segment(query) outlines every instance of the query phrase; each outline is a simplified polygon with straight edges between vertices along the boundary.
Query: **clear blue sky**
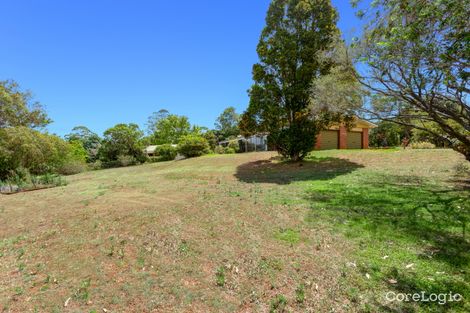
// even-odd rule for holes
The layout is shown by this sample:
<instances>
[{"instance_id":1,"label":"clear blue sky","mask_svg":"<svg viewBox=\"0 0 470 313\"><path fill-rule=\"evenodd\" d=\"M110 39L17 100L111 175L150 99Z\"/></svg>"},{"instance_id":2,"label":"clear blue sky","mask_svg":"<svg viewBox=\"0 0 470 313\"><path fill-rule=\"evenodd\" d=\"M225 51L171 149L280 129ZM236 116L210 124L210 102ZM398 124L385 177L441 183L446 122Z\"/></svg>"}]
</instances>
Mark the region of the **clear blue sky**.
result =
<instances>
[{"instance_id":1,"label":"clear blue sky","mask_svg":"<svg viewBox=\"0 0 470 313\"><path fill-rule=\"evenodd\" d=\"M225 107L234 105L240 113L248 106L247 89L252 85L251 72L252 65L257 61L256 47L269 4L269 0L183 0L179 1L149 0L82 0L78 1L48 0L6 0L0 2L2 36L0 43L0 80L15 79L23 88L32 90L36 99L46 106L47 111L54 122L48 127L48 131L62 135L68 133L75 125L84 125L101 135L105 129L121 122L134 122L144 127L147 117L153 112L163 108L173 113L189 116L191 123L212 128L216 118ZM345 38L351 38L360 27L348 0L332 0L340 15L339 26Z\"/></svg>"}]
</instances>

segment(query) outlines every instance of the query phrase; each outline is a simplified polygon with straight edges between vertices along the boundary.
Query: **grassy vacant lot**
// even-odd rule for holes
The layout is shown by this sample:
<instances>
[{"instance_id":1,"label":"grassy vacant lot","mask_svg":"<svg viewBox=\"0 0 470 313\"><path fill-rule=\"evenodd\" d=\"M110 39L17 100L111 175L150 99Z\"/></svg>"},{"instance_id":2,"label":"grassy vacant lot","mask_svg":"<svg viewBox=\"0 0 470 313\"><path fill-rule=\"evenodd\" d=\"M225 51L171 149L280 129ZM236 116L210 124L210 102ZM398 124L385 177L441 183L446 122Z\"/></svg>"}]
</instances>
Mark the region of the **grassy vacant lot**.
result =
<instances>
[{"instance_id":1,"label":"grassy vacant lot","mask_svg":"<svg viewBox=\"0 0 470 313\"><path fill-rule=\"evenodd\" d=\"M273 153L209 156L194 159L91 172L69 177L67 186L0 197L0 307L6 312L267 312L430 312L435 311L464 312L470 310L470 242L463 226L469 219L469 192L462 178L455 175L465 160L451 150L371 151L314 152L302 165L279 162ZM384 295L389 291L400 292L461 293L465 300L444 304L387 302Z\"/></svg>"}]
</instances>

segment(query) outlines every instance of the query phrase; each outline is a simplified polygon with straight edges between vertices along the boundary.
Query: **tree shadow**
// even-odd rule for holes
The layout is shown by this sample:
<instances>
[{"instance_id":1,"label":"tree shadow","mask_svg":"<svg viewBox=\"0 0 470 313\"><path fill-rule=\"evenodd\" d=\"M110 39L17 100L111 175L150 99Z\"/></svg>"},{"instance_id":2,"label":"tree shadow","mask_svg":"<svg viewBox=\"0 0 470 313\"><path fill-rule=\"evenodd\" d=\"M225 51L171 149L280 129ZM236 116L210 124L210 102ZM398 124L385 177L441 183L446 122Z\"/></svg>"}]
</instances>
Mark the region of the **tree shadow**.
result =
<instances>
[{"instance_id":1,"label":"tree shadow","mask_svg":"<svg viewBox=\"0 0 470 313\"><path fill-rule=\"evenodd\" d=\"M237 167L235 176L238 180L249 183L270 183L282 185L297 181L314 180L328 180L340 175L348 174L364 166L344 159L329 157L320 158L316 157L296 163L279 161L278 158L272 158L268 160L261 160L242 164Z\"/></svg>"},{"instance_id":2,"label":"tree shadow","mask_svg":"<svg viewBox=\"0 0 470 313\"><path fill-rule=\"evenodd\" d=\"M306 196L311 205L309 220L313 222L317 220L328 220L334 225L351 229L354 236L360 237L361 241L370 238L378 244L385 247L387 241L395 240L419 247L418 256L421 260L438 264L446 264L459 276L465 280L470 279L470 243L467 228L470 221L470 195L457 188L429 185L418 176L402 176L371 174L361 178L353 184L334 182L326 188L311 188ZM398 283L390 287L404 293L412 293L424 290L433 293L444 293L450 290L464 294L470 294L470 287L456 279L443 280L432 282L418 275L399 272L384 274L397 279Z\"/></svg>"}]
</instances>

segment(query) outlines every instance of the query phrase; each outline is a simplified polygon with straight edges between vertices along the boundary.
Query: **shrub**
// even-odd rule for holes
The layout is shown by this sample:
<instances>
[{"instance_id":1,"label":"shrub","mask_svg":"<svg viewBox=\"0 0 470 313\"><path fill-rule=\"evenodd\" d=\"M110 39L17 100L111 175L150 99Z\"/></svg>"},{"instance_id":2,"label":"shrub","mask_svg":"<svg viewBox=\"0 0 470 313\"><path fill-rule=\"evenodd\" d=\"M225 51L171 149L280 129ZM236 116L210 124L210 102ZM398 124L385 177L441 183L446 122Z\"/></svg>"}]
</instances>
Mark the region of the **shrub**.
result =
<instances>
[{"instance_id":1,"label":"shrub","mask_svg":"<svg viewBox=\"0 0 470 313\"><path fill-rule=\"evenodd\" d=\"M214 152L218 154L223 154L225 153L225 149L224 147L219 145L220 146L216 146L214 149Z\"/></svg>"},{"instance_id":2,"label":"shrub","mask_svg":"<svg viewBox=\"0 0 470 313\"><path fill-rule=\"evenodd\" d=\"M234 154L236 153L235 149L234 149L230 147L225 147L224 152L226 154Z\"/></svg>"},{"instance_id":3,"label":"shrub","mask_svg":"<svg viewBox=\"0 0 470 313\"><path fill-rule=\"evenodd\" d=\"M103 165L101 161L100 160L96 160L96 161L90 164L90 168L93 170L98 170L103 168Z\"/></svg>"},{"instance_id":4,"label":"shrub","mask_svg":"<svg viewBox=\"0 0 470 313\"><path fill-rule=\"evenodd\" d=\"M167 161L174 160L177 154L177 149L170 144L163 144L165 145L158 146L156 149L156 153L159 159L159 161Z\"/></svg>"},{"instance_id":5,"label":"shrub","mask_svg":"<svg viewBox=\"0 0 470 313\"><path fill-rule=\"evenodd\" d=\"M427 142L414 142L410 145L412 149L435 149L436 147L433 143Z\"/></svg>"},{"instance_id":6,"label":"shrub","mask_svg":"<svg viewBox=\"0 0 470 313\"><path fill-rule=\"evenodd\" d=\"M235 152L239 152L240 151L240 147L238 141L230 141L228 145L228 148L230 148L234 150Z\"/></svg>"},{"instance_id":7,"label":"shrub","mask_svg":"<svg viewBox=\"0 0 470 313\"><path fill-rule=\"evenodd\" d=\"M200 136L196 135L188 135L183 137L182 137L179 143L178 151L184 156L189 158L194 157L200 156L209 152L209 145L206 139Z\"/></svg>"},{"instance_id":8,"label":"shrub","mask_svg":"<svg viewBox=\"0 0 470 313\"><path fill-rule=\"evenodd\" d=\"M138 161L133 156L127 155L119 155L117 160L120 166L124 167L134 165L138 163Z\"/></svg>"},{"instance_id":9,"label":"shrub","mask_svg":"<svg viewBox=\"0 0 470 313\"><path fill-rule=\"evenodd\" d=\"M80 173L86 171L87 167L85 163L80 161L73 160L64 164L58 169L58 173L62 175L72 175Z\"/></svg>"},{"instance_id":10,"label":"shrub","mask_svg":"<svg viewBox=\"0 0 470 313\"><path fill-rule=\"evenodd\" d=\"M24 127L11 127L13 128L0 129L0 179L6 179L11 172L19 168L26 168L31 174L38 175L54 172L57 173L63 165L73 161L85 162L84 150L80 143L74 143L70 144L57 136L44 133Z\"/></svg>"}]
</instances>

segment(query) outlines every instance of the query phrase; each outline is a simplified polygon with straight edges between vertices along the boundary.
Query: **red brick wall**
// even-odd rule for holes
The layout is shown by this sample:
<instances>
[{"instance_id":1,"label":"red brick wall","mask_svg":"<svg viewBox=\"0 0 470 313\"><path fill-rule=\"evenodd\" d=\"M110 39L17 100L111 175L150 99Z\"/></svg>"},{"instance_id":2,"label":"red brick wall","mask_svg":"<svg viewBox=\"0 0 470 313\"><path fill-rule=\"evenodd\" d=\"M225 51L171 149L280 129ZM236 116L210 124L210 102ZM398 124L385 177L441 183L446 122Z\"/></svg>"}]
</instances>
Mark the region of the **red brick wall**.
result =
<instances>
[{"instance_id":1,"label":"red brick wall","mask_svg":"<svg viewBox=\"0 0 470 313\"><path fill-rule=\"evenodd\" d=\"M362 131L362 148L364 149L368 149L369 147L369 129L367 128L363 128Z\"/></svg>"},{"instance_id":2,"label":"red brick wall","mask_svg":"<svg viewBox=\"0 0 470 313\"><path fill-rule=\"evenodd\" d=\"M345 126L341 125L339 128L339 149L347 149L347 130Z\"/></svg>"},{"instance_id":3,"label":"red brick wall","mask_svg":"<svg viewBox=\"0 0 470 313\"><path fill-rule=\"evenodd\" d=\"M321 134L319 133L316 138L315 150L316 149L320 149L321 147Z\"/></svg>"}]
</instances>

